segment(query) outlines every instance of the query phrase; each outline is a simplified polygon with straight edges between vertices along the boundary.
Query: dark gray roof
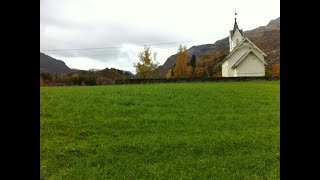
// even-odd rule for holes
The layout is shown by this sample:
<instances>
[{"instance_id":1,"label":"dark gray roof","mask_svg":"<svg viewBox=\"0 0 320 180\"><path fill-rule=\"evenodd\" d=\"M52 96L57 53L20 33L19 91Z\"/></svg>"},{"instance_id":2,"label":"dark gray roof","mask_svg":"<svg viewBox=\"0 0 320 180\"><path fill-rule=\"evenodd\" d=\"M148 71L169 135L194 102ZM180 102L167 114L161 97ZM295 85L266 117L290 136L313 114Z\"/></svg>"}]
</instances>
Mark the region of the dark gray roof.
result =
<instances>
[{"instance_id":1,"label":"dark gray roof","mask_svg":"<svg viewBox=\"0 0 320 180\"><path fill-rule=\"evenodd\" d=\"M232 37L236 30L237 28L243 37L243 30L240 30L237 24L236 19L235 17L235 21L233 30L230 31L231 35L231 37Z\"/></svg>"}]
</instances>

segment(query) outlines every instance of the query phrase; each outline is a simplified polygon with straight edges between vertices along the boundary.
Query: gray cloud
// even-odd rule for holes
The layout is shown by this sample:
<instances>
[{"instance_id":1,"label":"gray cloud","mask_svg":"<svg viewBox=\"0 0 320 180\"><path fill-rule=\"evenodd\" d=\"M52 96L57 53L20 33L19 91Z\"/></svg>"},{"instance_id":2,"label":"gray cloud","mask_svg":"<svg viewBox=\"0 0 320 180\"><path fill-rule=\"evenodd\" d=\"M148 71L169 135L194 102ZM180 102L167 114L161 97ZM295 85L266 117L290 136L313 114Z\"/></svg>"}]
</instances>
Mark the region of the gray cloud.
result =
<instances>
[{"instance_id":1,"label":"gray cloud","mask_svg":"<svg viewBox=\"0 0 320 180\"><path fill-rule=\"evenodd\" d=\"M100 24L82 24L69 21L56 19L47 15L41 20L41 37L40 42L42 49L77 49L86 48L121 47L125 44L132 45L141 46L141 51L143 48L142 44L153 44L167 42L178 41L182 39L187 39L187 37L180 36L179 34L172 32L168 29L154 29L151 27L147 27L143 25L127 24L122 24L118 22L108 22ZM48 53L63 57L75 57L82 56L91 58L95 60L108 61L108 56L111 59L117 57L126 58L130 54L122 52L121 48L108 48L104 49L73 50L67 51L43 51ZM170 44L166 45L162 45L162 47L168 48L177 46L177 44ZM104 58L98 55L104 55Z\"/></svg>"}]
</instances>

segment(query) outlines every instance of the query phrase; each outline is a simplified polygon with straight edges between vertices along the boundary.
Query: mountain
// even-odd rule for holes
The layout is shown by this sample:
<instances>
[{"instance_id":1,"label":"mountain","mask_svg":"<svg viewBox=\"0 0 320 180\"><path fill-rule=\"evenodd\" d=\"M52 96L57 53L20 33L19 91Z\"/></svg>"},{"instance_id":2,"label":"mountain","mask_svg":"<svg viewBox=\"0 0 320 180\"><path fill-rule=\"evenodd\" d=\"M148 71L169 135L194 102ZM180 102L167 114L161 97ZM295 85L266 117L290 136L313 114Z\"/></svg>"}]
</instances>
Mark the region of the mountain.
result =
<instances>
[{"instance_id":1,"label":"mountain","mask_svg":"<svg viewBox=\"0 0 320 180\"><path fill-rule=\"evenodd\" d=\"M40 52L40 72L55 74L66 73L70 73L75 72L82 71L84 70L74 69L70 69L63 61L59 60L56 59L45 54ZM121 70L113 68L109 69L108 68L102 69L97 69L91 68L93 69L89 69L88 72L97 72L109 74L117 74L116 77L122 77L122 75L123 75L130 78L134 76L130 71Z\"/></svg>"},{"instance_id":2,"label":"mountain","mask_svg":"<svg viewBox=\"0 0 320 180\"><path fill-rule=\"evenodd\" d=\"M116 79L129 79L135 77L131 72L117 69L113 68L97 69L83 70L75 69L71 69L62 61L51 57L45 54L40 52L40 86L47 86L70 85L99 85L114 84Z\"/></svg>"},{"instance_id":3,"label":"mountain","mask_svg":"<svg viewBox=\"0 0 320 180\"><path fill-rule=\"evenodd\" d=\"M265 26L261 26L255 29L247 31L244 31L244 36L247 37L261 49L267 55L265 59L268 65L280 63L280 16L279 18L272 20ZM196 55L197 58L201 58L207 53L212 55L214 59L214 66L215 76L221 76L221 63L223 59L229 52L229 42L228 37L222 39L217 41L213 44L206 44L197 46L193 46L187 50L188 58L190 62L192 54ZM176 53L175 55L171 55L163 65L158 67L156 71L158 77L164 77L170 68L172 68L175 63L176 57Z\"/></svg>"},{"instance_id":4,"label":"mountain","mask_svg":"<svg viewBox=\"0 0 320 180\"><path fill-rule=\"evenodd\" d=\"M68 73L73 72L63 61L59 60L56 59L49 56L45 54L40 52L40 72L49 73Z\"/></svg>"}]
</instances>

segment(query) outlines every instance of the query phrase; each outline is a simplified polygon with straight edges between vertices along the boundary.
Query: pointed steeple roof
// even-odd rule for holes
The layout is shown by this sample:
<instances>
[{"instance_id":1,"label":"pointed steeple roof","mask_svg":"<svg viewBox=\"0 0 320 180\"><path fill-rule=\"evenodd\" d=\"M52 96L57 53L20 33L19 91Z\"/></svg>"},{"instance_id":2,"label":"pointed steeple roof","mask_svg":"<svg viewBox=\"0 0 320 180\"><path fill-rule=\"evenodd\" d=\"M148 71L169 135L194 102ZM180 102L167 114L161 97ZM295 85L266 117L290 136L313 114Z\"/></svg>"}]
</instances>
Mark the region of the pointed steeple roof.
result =
<instances>
[{"instance_id":1,"label":"pointed steeple roof","mask_svg":"<svg viewBox=\"0 0 320 180\"><path fill-rule=\"evenodd\" d=\"M243 31L239 29L238 25L237 24L236 19L235 17L235 21L233 30L230 31L231 35L231 37L232 37L236 30L237 28L243 37Z\"/></svg>"}]
</instances>

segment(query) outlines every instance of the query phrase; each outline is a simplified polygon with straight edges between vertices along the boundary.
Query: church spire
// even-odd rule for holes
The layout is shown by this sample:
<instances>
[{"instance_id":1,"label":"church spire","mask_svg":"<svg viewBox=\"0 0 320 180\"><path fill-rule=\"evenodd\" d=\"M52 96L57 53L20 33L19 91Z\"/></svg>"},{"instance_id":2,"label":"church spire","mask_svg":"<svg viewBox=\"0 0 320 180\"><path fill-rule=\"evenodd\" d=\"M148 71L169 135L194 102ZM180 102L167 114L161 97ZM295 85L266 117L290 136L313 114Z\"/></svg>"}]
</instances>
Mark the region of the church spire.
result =
<instances>
[{"instance_id":1,"label":"church spire","mask_svg":"<svg viewBox=\"0 0 320 180\"><path fill-rule=\"evenodd\" d=\"M239 29L236 19L237 19L236 16L238 15L235 9L235 18L234 27L231 34L233 37L233 35L235 32L237 28L240 32L243 37L243 35L242 30Z\"/></svg>"},{"instance_id":2,"label":"church spire","mask_svg":"<svg viewBox=\"0 0 320 180\"><path fill-rule=\"evenodd\" d=\"M239 31L239 28L237 24L236 19L237 13L235 9L235 21L233 30L233 34L237 28Z\"/></svg>"},{"instance_id":3,"label":"church spire","mask_svg":"<svg viewBox=\"0 0 320 180\"><path fill-rule=\"evenodd\" d=\"M237 28L238 30L239 28L237 24L236 19L235 17L234 29L233 27L233 34Z\"/></svg>"},{"instance_id":4,"label":"church spire","mask_svg":"<svg viewBox=\"0 0 320 180\"><path fill-rule=\"evenodd\" d=\"M239 28L236 20L237 20L236 16L238 15L236 11L235 12L235 20L233 30L230 30L229 42L230 52L242 41L244 37L243 35L243 31L240 29Z\"/></svg>"}]
</instances>

